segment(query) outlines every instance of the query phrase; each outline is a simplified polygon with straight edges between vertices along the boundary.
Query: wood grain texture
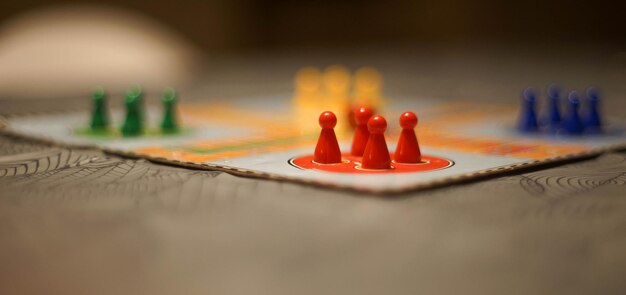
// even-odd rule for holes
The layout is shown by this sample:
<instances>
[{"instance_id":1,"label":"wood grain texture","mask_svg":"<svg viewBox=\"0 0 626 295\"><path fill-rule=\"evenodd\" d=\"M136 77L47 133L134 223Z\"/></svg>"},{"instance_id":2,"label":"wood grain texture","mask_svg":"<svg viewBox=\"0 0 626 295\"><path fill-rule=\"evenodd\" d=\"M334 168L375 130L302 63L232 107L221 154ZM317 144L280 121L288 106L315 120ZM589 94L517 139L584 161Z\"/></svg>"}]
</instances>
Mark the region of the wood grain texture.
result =
<instances>
[{"instance_id":1,"label":"wood grain texture","mask_svg":"<svg viewBox=\"0 0 626 295\"><path fill-rule=\"evenodd\" d=\"M290 294L349 293L374 294L456 293L477 294L491 293L618 294L626 288L622 275L626 269L626 260L622 250L626 247L626 153L609 154L589 161L471 184L455 186L413 194L394 200L320 189L288 183L241 178L218 172L199 171L163 166L140 160L110 157L93 150L75 150L41 146L11 147L13 139L0 137L3 155L0 159L0 271L0 291L4 294L67 293L111 294L234 293Z\"/></svg>"}]
</instances>

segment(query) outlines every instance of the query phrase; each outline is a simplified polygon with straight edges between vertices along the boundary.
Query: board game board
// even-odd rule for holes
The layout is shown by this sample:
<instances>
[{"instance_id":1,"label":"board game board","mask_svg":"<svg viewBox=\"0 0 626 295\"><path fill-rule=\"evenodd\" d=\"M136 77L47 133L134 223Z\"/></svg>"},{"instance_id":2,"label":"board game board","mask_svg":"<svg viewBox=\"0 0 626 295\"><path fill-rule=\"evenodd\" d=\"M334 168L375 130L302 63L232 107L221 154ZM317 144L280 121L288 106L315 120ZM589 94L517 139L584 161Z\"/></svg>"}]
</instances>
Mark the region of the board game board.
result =
<instances>
[{"instance_id":1,"label":"board game board","mask_svg":"<svg viewBox=\"0 0 626 295\"><path fill-rule=\"evenodd\" d=\"M238 175L299 182L322 186L378 193L390 193L421 189L556 161L588 156L625 147L626 137L619 120L606 120L603 134L589 134L581 136L569 136L558 134L521 134L515 128L517 112L514 100L510 105L479 105L466 102L444 101L413 97L394 97L387 99L385 108L381 112L390 124L385 137L392 153L395 148L399 131L397 118L403 111L413 111L420 117L417 132L425 163L433 167L426 169L375 171L364 171L350 168L346 171L334 171L307 164L306 157L312 155L319 133L317 122L318 110L311 110L308 115L293 108L290 95L278 95L270 97L256 97L228 102L219 99L185 102L178 107L183 130L174 134L162 134L149 128L142 137L124 137L115 132L105 135L88 133L89 113L46 114L10 118L4 131L75 146L95 146L112 153L141 157L160 162L203 169L220 170ZM346 124L340 124L336 131L344 157L348 158L352 131ZM157 126L160 115L160 108L148 107L147 126ZM111 114L112 121L119 125L125 114L120 110L113 110ZM345 120L347 114L337 111L338 120Z\"/></svg>"}]
</instances>

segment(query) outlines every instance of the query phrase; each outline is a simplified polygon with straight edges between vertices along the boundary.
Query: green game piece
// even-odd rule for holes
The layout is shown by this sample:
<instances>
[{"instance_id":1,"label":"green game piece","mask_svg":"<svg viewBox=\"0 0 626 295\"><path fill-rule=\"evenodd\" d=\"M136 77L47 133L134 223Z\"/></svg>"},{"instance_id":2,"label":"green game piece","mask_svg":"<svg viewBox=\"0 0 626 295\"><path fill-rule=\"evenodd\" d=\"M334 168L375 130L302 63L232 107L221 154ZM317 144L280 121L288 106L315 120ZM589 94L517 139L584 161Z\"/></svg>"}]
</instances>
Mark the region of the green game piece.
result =
<instances>
[{"instance_id":1,"label":"green game piece","mask_svg":"<svg viewBox=\"0 0 626 295\"><path fill-rule=\"evenodd\" d=\"M107 94L102 88L98 88L92 95L93 103L93 109L90 126L92 131L99 132L106 131L108 127L109 123L107 107Z\"/></svg>"},{"instance_id":2,"label":"green game piece","mask_svg":"<svg viewBox=\"0 0 626 295\"><path fill-rule=\"evenodd\" d=\"M162 133L176 133L178 130L178 126L176 114L177 95L174 89L168 88L164 93L162 99L163 106L164 110L163 121L162 119L161 127Z\"/></svg>"},{"instance_id":3,"label":"green game piece","mask_svg":"<svg viewBox=\"0 0 626 295\"><path fill-rule=\"evenodd\" d=\"M135 85L128 91L127 96L133 96L137 98L137 104L139 115L140 120L142 124L144 123L146 118L145 113L145 107L144 94L142 89L140 85Z\"/></svg>"},{"instance_id":4,"label":"green game piece","mask_svg":"<svg viewBox=\"0 0 626 295\"><path fill-rule=\"evenodd\" d=\"M141 91L132 90L127 93L125 98L126 114L126 118L122 127L121 130L123 136L137 136L143 134L143 119L144 119L142 107L142 96Z\"/></svg>"}]
</instances>

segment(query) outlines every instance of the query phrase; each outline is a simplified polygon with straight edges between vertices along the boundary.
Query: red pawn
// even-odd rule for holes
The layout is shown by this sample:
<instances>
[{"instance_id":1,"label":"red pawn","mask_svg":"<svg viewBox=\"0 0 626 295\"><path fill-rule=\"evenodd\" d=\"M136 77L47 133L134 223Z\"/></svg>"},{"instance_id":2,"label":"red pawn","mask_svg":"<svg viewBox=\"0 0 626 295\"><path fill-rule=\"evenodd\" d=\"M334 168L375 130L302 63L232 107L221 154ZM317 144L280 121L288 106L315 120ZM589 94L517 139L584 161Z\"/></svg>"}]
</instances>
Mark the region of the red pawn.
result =
<instances>
[{"instance_id":1,"label":"red pawn","mask_svg":"<svg viewBox=\"0 0 626 295\"><path fill-rule=\"evenodd\" d=\"M357 109L355 113L355 119L356 127L351 149L351 155L360 157L363 156L364 151L370 135L368 129L367 124L372 115L372 110L366 107L362 107Z\"/></svg>"},{"instance_id":2,"label":"red pawn","mask_svg":"<svg viewBox=\"0 0 626 295\"><path fill-rule=\"evenodd\" d=\"M337 120L336 116L331 111L326 111L321 114L319 118L319 123L322 128L314 153L314 162L322 164L330 164L341 163L341 154L336 136L333 128L336 126Z\"/></svg>"},{"instance_id":3,"label":"red pawn","mask_svg":"<svg viewBox=\"0 0 626 295\"><path fill-rule=\"evenodd\" d=\"M384 135L387 125L386 120L381 116L377 115L370 118L368 122L368 127L370 135L363 155L362 168L369 169L391 169L391 161Z\"/></svg>"},{"instance_id":4,"label":"red pawn","mask_svg":"<svg viewBox=\"0 0 626 295\"><path fill-rule=\"evenodd\" d=\"M395 163L421 163L421 153L416 135L414 129L418 122L417 116L412 112L406 112L401 115L399 120L402 131L400 136L398 142L394 156Z\"/></svg>"}]
</instances>

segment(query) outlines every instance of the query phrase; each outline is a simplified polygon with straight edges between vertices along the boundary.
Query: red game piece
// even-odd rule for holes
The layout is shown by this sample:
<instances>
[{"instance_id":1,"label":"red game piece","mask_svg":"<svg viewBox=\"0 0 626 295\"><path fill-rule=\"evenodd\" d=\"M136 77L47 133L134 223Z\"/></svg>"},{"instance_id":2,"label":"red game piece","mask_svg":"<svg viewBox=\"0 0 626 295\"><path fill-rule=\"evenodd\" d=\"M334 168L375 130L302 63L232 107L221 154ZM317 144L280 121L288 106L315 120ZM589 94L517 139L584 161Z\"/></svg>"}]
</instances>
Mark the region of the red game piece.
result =
<instances>
[{"instance_id":1,"label":"red game piece","mask_svg":"<svg viewBox=\"0 0 626 295\"><path fill-rule=\"evenodd\" d=\"M319 123L322 128L314 153L314 162L321 164L332 164L341 163L341 154L336 136L333 128L336 126L337 120L336 116L331 111L326 111L321 114L319 118Z\"/></svg>"},{"instance_id":2,"label":"red game piece","mask_svg":"<svg viewBox=\"0 0 626 295\"><path fill-rule=\"evenodd\" d=\"M351 149L351 154L354 156L363 156L364 151L370 135L368 129L367 124L372 115L372 110L367 107L362 107L356 110L355 115L356 127Z\"/></svg>"},{"instance_id":3,"label":"red game piece","mask_svg":"<svg viewBox=\"0 0 626 295\"><path fill-rule=\"evenodd\" d=\"M384 137L384 133L387 127L387 121L381 116L377 115L370 118L367 125L369 130L370 135L364 153L361 167L367 169L391 169L391 161L386 142Z\"/></svg>"},{"instance_id":4,"label":"red game piece","mask_svg":"<svg viewBox=\"0 0 626 295\"><path fill-rule=\"evenodd\" d=\"M402 128L401 134L399 138L394 157L395 162L400 163L421 163L421 153L416 135L414 129L418 122L417 116L412 112L405 112L400 117L399 121Z\"/></svg>"}]
</instances>

